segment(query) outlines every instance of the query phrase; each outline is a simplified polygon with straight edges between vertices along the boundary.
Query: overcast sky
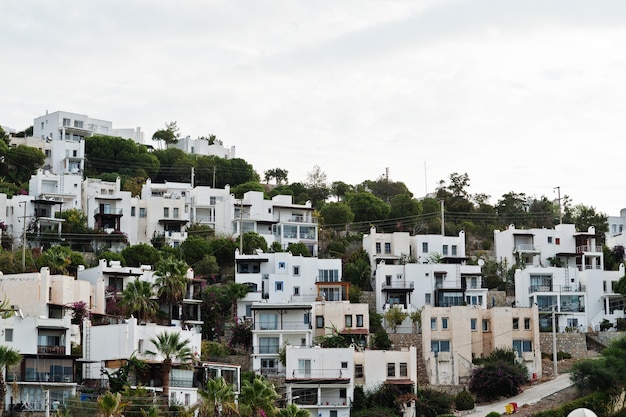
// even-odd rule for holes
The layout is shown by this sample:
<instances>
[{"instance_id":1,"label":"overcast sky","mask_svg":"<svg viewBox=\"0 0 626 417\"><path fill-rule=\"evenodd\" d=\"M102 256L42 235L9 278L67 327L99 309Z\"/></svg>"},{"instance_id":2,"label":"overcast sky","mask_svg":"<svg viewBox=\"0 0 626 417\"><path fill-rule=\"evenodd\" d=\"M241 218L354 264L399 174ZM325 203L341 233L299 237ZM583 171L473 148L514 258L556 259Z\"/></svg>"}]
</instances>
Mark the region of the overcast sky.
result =
<instances>
[{"instance_id":1,"label":"overcast sky","mask_svg":"<svg viewBox=\"0 0 626 417\"><path fill-rule=\"evenodd\" d=\"M575 204L584 203L612 216L626 206L624 153L626 90L626 1L531 0L515 1L493 0L328 0L170 0L4 0L0 5L0 49L4 58L0 71L0 124L22 131L47 111L65 110L112 121L115 129L140 126L148 138L167 121L177 121L182 136L197 137L213 133L260 173L274 167L288 169L290 182L303 181L316 164L333 180L355 184L380 177L388 167L391 181L403 181L418 198L455 172L468 173L471 183L470 192L490 194L492 204L509 191L556 198L555 186Z\"/></svg>"}]
</instances>

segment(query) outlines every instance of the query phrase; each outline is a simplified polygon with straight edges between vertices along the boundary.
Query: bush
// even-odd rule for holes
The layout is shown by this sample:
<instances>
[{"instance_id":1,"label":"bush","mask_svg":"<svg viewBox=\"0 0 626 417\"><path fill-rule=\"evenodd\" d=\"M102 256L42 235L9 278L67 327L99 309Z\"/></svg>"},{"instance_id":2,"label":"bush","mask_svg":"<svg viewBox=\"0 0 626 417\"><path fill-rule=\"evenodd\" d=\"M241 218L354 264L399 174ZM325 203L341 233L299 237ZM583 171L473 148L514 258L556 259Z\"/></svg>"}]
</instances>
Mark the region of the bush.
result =
<instances>
[{"instance_id":1,"label":"bush","mask_svg":"<svg viewBox=\"0 0 626 417\"><path fill-rule=\"evenodd\" d=\"M603 392L593 392L595 393L577 399L571 402L564 404L557 408L536 413L533 417L565 417L569 415L569 413L578 408L586 408L592 410L599 417L606 417L611 414L611 406L612 400L610 396Z\"/></svg>"},{"instance_id":2,"label":"bush","mask_svg":"<svg viewBox=\"0 0 626 417\"><path fill-rule=\"evenodd\" d=\"M508 397L513 396L519 393L523 384L527 381L527 369L519 364L502 362L486 363L482 368L478 368L473 371L469 387L471 392L484 401L488 401L496 399L500 397Z\"/></svg>"},{"instance_id":3,"label":"bush","mask_svg":"<svg viewBox=\"0 0 626 417\"><path fill-rule=\"evenodd\" d=\"M465 410L472 410L475 406L475 401L474 397L471 393L464 389L464 390L458 393L454 398L455 408L460 411Z\"/></svg>"},{"instance_id":4,"label":"bush","mask_svg":"<svg viewBox=\"0 0 626 417\"><path fill-rule=\"evenodd\" d=\"M425 417L437 417L437 416L451 413L453 400L451 396L443 392L430 389L420 389L417 395L418 399L416 403L421 415Z\"/></svg>"},{"instance_id":5,"label":"bush","mask_svg":"<svg viewBox=\"0 0 626 417\"><path fill-rule=\"evenodd\" d=\"M501 413L500 413L493 411L489 413L485 416L488 417L501 417Z\"/></svg>"}]
</instances>

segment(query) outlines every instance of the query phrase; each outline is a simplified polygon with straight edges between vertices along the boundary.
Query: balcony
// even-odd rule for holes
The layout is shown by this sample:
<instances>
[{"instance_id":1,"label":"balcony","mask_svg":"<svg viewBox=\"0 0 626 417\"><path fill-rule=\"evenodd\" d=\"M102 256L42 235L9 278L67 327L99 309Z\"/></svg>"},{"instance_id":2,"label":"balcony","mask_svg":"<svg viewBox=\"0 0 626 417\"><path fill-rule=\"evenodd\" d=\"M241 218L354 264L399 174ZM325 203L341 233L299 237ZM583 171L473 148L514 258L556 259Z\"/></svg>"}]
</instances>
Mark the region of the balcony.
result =
<instances>
[{"instance_id":1,"label":"balcony","mask_svg":"<svg viewBox=\"0 0 626 417\"><path fill-rule=\"evenodd\" d=\"M515 247L514 251L519 253L520 252L539 252L533 244L516 244Z\"/></svg>"},{"instance_id":2,"label":"balcony","mask_svg":"<svg viewBox=\"0 0 626 417\"><path fill-rule=\"evenodd\" d=\"M382 290L408 290L412 291L414 288L414 283L413 281L409 282L395 282L391 281L393 282L384 283L382 286Z\"/></svg>"},{"instance_id":3,"label":"balcony","mask_svg":"<svg viewBox=\"0 0 626 417\"><path fill-rule=\"evenodd\" d=\"M66 350L65 346L52 346L38 345L37 348L38 354L57 355L65 355Z\"/></svg>"},{"instance_id":4,"label":"balcony","mask_svg":"<svg viewBox=\"0 0 626 417\"><path fill-rule=\"evenodd\" d=\"M350 375L347 369L293 369L289 375L287 375L286 380L292 380L313 379L317 380L324 379L350 380Z\"/></svg>"},{"instance_id":5,"label":"balcony","mask_svg":"<svg viewBox=\"0 0 626 417\"><path fill-rule=\"evenodd\" d=\"M123 209L116 210L113 208L102 207L98 207L94 209L94 216L103 215L119 216L123 216Z\"/></svg>"},{"instance_id":6,"label":"balcony","mask_svg":"<svg viewBox=\"0 0 626 417\"><path fill-rule=\"evenodd\" d=\"M529 293L542 292L560 293L567 292L586 292L586 285L577 285L535 285L529 286Z\"/></svg>"},{"instance_id":7,"label":"balcony","mask_svg":"<svg viewBox=\"0 0 626 417\"><path fill-rule=\"evenodd\" d=\"M592 252L601 253L602 251L602 246L601 246L581 245L576 247L576 253L580 254L581 253L588 252Z\"/></svg>"}]
</instances>

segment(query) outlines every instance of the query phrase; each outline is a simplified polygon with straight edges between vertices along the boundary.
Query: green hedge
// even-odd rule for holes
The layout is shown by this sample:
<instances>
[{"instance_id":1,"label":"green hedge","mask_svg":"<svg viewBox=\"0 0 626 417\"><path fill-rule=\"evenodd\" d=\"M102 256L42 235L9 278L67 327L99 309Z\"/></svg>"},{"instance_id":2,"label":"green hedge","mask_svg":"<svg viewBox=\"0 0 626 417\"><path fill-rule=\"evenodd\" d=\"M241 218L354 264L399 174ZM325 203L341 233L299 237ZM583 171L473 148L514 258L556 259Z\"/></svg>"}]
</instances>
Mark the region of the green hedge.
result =
<instances>
[{"instance_id":1,"label":"green hedge","mask_svg":"<svg viewBox=\"0 0 626 417\"><path fill-rule=\"evenodd\" d=\"M579 408L586 408L591 410L596 413L598 417L608 417L611 413L611 408L612 398L607 394L603 392L594 392L594 393L565 404L557 408L540 412L533 415L533 417L566 417L572 411Z\"/></svg>"}]
</instances>

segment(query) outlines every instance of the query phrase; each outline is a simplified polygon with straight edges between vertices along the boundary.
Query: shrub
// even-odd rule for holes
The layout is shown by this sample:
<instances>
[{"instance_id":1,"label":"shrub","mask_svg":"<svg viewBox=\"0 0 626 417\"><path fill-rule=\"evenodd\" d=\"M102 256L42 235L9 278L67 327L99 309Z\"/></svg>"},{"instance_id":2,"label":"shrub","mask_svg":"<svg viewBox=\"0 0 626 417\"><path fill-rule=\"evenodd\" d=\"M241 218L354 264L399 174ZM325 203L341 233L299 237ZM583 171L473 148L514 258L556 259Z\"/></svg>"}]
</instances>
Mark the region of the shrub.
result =
<instances>
[{"instance_id":1,"label":"shrub","mask_svg":"<svg viewBox=\"0 0 626 417\"><path fill-rule=\"evenodd\" d=\"M471 392L481 399L487 401L496 399L500 397L508 397L513 396L519 393L522 385L527 381L527 369L519 364L502 362L486 363L482 368L478 368L473 371L469 387Z\"/></svg>"},{"instance_id":2,"label":"shrub","mask_svg":"<svg viewBox=\"0 0 626 417\"><path fill-rule=\"evenodd\" d=\"M434 417L445 414L451 413L453 400L451 396L443 392L430 389L419 389L417 396L418 398L416 402L421 415L425 417Z\"/></svg>"},{"instance_id":3,"label":"shrub","mask_svg":"<svg viewBox=\"0 0 626 417\"><path fill-rule=\"evenodd\" d=\"M474 397L471 393L464 389L460 392L454 397L455 408L460 411L465 410L469 410L473 409L475 405L475 401Z\"/></svg>"},{"instance_id":4,"label":"shrub","mask_svg":"<svg viewBox=\"0 0 626 417\"><path fill-rule=\"evenodd\" d=\"M485 416L488 417L501 417L501 414L497 412L493 411L489 413Z\"/></svg>"}]
</instances>

